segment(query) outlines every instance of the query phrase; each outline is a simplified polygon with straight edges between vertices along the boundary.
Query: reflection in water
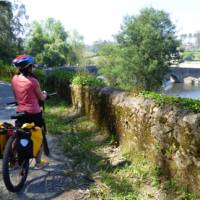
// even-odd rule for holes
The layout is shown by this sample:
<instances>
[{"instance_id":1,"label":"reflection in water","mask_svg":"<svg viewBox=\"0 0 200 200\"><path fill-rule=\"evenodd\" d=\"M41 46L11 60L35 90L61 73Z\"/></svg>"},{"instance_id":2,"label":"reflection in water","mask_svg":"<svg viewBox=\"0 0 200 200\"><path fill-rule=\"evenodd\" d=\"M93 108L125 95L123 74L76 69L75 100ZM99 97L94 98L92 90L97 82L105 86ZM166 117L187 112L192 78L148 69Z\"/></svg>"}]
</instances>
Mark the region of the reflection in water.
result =
<instances>
[{"instance_id":1,"label":"reflection in water","mask_svg":"<svg viewBox=\"0 0 200 200\"><path fill-rule=\"evenodd\" d=\"M177 83L167 83L164 87L164 94L171 96L175 96L188 98L195 99L200 99L200 84L193 84Z\"/></svg>"}]
</instances>

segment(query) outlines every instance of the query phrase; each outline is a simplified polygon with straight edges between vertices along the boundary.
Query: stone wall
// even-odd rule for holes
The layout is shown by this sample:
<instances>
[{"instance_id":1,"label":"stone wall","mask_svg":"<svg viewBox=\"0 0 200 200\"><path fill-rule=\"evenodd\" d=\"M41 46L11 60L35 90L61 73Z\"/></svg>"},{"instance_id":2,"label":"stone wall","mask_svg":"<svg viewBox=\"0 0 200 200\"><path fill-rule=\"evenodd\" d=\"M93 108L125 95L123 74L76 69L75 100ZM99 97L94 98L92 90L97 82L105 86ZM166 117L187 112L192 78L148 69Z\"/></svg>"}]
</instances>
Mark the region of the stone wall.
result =
<instances>
[{"instance_id":1,"label":"stone wall","mask_svg":"<svg viewBox=\"0 0 200 200\"><path fill-rule=\"evenodd\" d=\"M200 113L196 114L190 111L180 110L178 108L171 106L159 107L151 100L140 97L130 97L126 92L110 88L99 88L91 87L71 86L72 98L72 102L75 109L86 115L100 126L105 128L112 134L117 134L120 144L125 146L131 152L142 152L151 163L154 166L160 167L166 178L172 178L181 185L187 186L200 197Z\"/></svg>"}]
</instances>

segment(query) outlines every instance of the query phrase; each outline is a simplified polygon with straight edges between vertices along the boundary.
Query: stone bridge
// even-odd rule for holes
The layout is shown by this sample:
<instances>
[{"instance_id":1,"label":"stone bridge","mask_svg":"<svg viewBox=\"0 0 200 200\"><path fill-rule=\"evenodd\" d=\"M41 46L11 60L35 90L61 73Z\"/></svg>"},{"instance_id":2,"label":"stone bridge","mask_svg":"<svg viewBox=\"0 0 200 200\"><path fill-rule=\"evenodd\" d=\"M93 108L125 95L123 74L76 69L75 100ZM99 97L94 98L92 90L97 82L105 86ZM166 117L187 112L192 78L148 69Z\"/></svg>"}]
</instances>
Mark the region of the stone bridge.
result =
<instances>
[{"instance_id":1,"label":"stone bridge","mask_svg":"<svg viewBox=\"0 0 200 200\"><path fill-rule=\"evenodd\" d=\"M198 79L199 81L200 77L200 66L199 68L197 67L170 67L170 72L168 74L168 78L172 79L176 82L184 82L184 79L190 77L194 78L192 79Z\"/></svg>"},{"instance_id":2,"label":"stone bridge","mask_svg":"<svg viewBox=\"0 0 200 200\"><path fill-rule=\"evenodd\" d=\"M192 77L193 80L197 79L200 80L200 62L184 62L186 63L182 63L177 66L170 67L170 72L166 75L165 80L171 80L174 82L184 82L184 79L188 77ZM74 72L87 72L95 75L99 75L97 66L93 65L91 66L80 67L70 66L65 66L61 67L51 68L43 69L48 73L50 73L56 69L56 70L60 70Z\"/></svg>"}]
</instances>

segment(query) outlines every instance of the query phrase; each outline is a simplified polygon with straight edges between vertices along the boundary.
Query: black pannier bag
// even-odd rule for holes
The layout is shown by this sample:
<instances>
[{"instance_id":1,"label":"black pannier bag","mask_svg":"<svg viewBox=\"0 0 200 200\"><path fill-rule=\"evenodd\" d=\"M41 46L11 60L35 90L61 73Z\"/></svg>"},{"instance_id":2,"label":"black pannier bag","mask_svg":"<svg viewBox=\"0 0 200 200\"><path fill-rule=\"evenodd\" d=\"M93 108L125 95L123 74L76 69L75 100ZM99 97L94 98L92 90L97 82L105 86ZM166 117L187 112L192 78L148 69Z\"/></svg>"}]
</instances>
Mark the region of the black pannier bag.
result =
<instances>
[{"instance_id":1,"label":"black pannier bag","mask_svg":"<svg viewBox=\"0 0 200 200\"><path fill-rule=\"evenodd\" d=\"M19 160L30 159L28 158L33 158L33 143L31 139L31 132L30 130L26 130L20 129L22 130L17 130L19 131L17 139L17 151L19 159Z\"/></svg>"}]
</instances>

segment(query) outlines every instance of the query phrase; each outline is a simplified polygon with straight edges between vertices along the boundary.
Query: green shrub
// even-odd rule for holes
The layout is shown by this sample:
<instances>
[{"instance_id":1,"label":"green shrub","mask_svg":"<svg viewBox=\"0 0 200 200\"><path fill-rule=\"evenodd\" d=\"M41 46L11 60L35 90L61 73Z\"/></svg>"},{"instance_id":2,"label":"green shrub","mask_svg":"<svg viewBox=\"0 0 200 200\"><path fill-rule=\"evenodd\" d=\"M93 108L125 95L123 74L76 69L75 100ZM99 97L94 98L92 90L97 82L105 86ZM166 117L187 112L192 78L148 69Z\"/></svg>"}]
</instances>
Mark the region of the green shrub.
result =
<instances>
[{"instance_id":1,"label":"green shrub","mask_svg":"<svg viewBox=\"0 0 200 200\"><path fill-rule=\"evenodd\" d=\"M90 86L94 86L101 87L105 85L102 79L98 79L96 76L88 74L79 74L75 76L72 82L73 85L78 85L87 86L85 85Z\"/></svg>"},{"instance_id":2,"label":"green shrub","mask_svg":"<svg viewBox=\"0 0 200 200\"><path fill-rule=\"evenodd\" d=\"M17 68L13 67L12 66L3 64L3 62L0 62L0 78L1 80L10 81L10 80L13 76L13 75L17 73Z\"/></svg>"},{"instance_id":3,"label":"green shrub","mask_svg":"<svg viewBox=\"0 0 200 200\"><path fill-rule=\"evenodd\" d=\"M74 72L71 72L59 70L56 70L47 74L47 86L53 89L57 88L59 86L65 85L66 83L69 84L71 83L74 76Z\"/></svg>"},{"instance_id":4,"label":"green shrub","mask_svg":"<svg viewBox=\"0 0 200 200\"><path fill-rule=\"evenodd\" d=\"M143 97L149 98L153 100L160 106L167 105L174 105L181 108L181 109L190 110L191 110L196 113L199 112L200 112L200 102L199 100L195 100L187 98L176 97L172 96L165 96L167 95L151 92L145 91L138 94L141 96L145 96Z\"/></svg>"},{"instance_id":5,"label":"green shrub","mask_svg":"<svg viewBox=\"0 0 200 200\"><path fill-rule=\"evenodd\" d=\"M75 73L73 72L66 71L60 70L54 70L56 71L52 71L47 74L47 77L45 85L45 89L48 90L55 92L57 92L59 95L61 97L70 102L71 102L71 93L69 85L71 84L73 78Z\"/></svg>"}]
</instances>

